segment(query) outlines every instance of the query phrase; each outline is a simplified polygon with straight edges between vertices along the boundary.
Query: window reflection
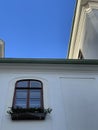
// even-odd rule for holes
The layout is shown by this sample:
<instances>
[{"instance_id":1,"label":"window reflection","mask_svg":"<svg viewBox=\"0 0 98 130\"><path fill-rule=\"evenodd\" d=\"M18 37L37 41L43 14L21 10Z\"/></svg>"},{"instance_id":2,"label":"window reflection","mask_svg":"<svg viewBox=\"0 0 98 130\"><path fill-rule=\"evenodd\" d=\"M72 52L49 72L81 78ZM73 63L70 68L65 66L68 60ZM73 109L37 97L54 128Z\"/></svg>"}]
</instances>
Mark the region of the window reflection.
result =
<instances>
[{"instance_id":1,"label":"window reflection","mask_svg":"<svg viewBox=\"0 0 98 130\"><path fill-rule=\"evenodd\" d=\"M38 108L36 107L41 107L40 99L30 99L30 108L34 107Z\"/></svg>"},{"instance_id":2,"label":"window reflection","mask_svg":"<svg viewBox=\"0 0 98 130\"><path fill-rule=\"evenodd\" d=\"M37 81L30 81L30 87L41 88L41 82Z\"/></svg>"},{"instance_id":3,"label":"window reflection","mask_svg":"<svg viewBox=\"0 0 98 130\"><path fill-rule=\"evenodd\" d=\"M16 99L15 107L24 108L26 108L26 104L27 100L26 102L27 99Z\"/></svg>"},{"instance_id":4,"label":"window reflection","mask_svg":"<svg viewBox=\"0 0 98 130\"><path fill-rule=\"evenodd\" d=\"M16 108L18 107L25 108L42 107L43 107L43 91L42 93L43 89L42 82L37 80L22 80L17 82L16 81L15 93L13 101L13 107Z\"/></svg>"},{"instance_id":5,"label":"window reflection","mask_svg":"<svg viewBox=\"0 0 98 130\"><path fill-rule=\"evenodd\" d=\"M28 82L26 81L20 81L18 82L17 83L17 87L24 87L22 88L27 87L28 87Z\"/></svg>"},{"instance_id":6,"label":"window reflection","mask_svg":"<svg viewBox=\"0 0 98 130\"><path fill-rule=\"evenodd\" d=\"M30 98L40 98L41 94L41 90L31 90L30 93Z\"/></svg>"},{"instance_id":7,"label":"window reflection","mask_svg":"<svg viewBox=\"0 0 98 130\"><path fill-rule=\"evenodd\" d=\"M16 98L21 98L19 97L23 98L27 98L27 90L16 90Z\"/></svg>"}]
</instances>

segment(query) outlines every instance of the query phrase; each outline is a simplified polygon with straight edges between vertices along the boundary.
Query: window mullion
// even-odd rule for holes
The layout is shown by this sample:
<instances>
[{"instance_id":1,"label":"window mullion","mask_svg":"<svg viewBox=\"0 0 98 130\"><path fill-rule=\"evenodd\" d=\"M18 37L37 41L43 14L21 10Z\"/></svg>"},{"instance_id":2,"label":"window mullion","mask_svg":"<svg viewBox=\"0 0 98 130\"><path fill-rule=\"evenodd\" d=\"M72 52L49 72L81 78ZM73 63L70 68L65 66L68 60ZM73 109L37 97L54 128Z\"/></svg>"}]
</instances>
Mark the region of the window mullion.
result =
<instances>
[{"instance_id":1,"label":"window mullion","mask_svg":"<svg viewBox=\"0 0 98 130\"><path fill-rule=\"evenodd\" d=\"M40 99L42 109L44 105L43 102L43 89L41 87L40 92L41 90L40 94L40 98L41 100Z\"/></svg>"},{"instance_id":2,"label":"window mullion","mask_svg":"<svg viewBox=\"0 0 98 130\"><path fill-rule=\"evenodd\" d=\"M29 102L30 98L30 81L28 81L28 85L27 94L27 108L29 108L29 104L30 100Z\"/></svg>"}]
</instances>

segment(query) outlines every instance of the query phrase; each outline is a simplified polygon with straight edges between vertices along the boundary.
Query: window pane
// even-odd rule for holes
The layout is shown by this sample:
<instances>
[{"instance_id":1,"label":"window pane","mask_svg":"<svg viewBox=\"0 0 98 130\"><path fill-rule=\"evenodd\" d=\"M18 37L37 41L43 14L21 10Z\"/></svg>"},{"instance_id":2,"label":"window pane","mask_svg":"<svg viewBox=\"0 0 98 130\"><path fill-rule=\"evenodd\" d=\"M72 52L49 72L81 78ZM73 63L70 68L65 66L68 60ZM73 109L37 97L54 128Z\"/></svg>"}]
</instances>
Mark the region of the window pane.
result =
<instances>
[{"instance_id":1,"label":"window pane","mask_svg":"<svg viewBox=\"0 0 98 130\"><path fill-rule=\"evenodd\" d=\"M37 107L41 107L40 99L30 99L29 106L31 108Z\"/></svg>"},{"instance_id":2,"label":"window pane","mask_svg":"<svg viewBox=\"0 0 98 130\"><path fill-rule=\"evenodd\" d=\"M27 103L26 99L16 99L15 106L13 107L17 107L26 108L26 101Z\"/></svg>"},{"instance_id":3,"label":"window pane","mask_svg":"<svg viewBox=\"0 0 98 130\"><path fill-rule=\"evenodd\" d=\"M30 81L30 87L32 88L35 87L33 88L37 87L35 88L41 88L41 82L37 81Z\"/></svg>"},{"instance_id":4,"label":"window pane","mask_svg":"<svg viewBox=\"0 0 98 130\"><path fill-rule=\"evenodd\" d=\"M27 90L16 90L16 98L27 98Z\"/></svg>"},{"instance_id":5,"label":"window pane","mask_svg":"<svg viewBox=\"0 0 98 130\"><path fill-rule=\"evenodd\" d=\"M27 87L28 87L28 81L19 81L18 83L17 81L17 85L18 89L20 87L24 87L22 88Z\"/></svg>"},{"instance_id":6,"label":"window pane","mask_svg":"<svg viewBox=\"0 0 98 130\"><path fill-rule=\"evenodd\" d=\"M30 90L30 98L40 98L41 96L41 90Z\"/></svg>"}]
</instances>

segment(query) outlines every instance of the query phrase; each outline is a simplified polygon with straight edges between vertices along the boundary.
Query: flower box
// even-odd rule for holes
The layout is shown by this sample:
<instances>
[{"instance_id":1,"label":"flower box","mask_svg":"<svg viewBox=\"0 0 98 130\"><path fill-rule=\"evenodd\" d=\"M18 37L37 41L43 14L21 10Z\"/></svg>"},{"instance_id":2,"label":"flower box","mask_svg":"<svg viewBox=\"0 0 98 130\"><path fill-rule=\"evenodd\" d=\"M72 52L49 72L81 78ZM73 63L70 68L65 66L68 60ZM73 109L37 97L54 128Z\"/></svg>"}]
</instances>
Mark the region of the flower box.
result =
<instances>
[{"instance_id":1,"label":"flower box","mask_svg":"<svg viewBox=\"0 0 98 130\"><path fill-rule=\"evenodd\" d=\"M31 108L27 109L23 108L11 108L11 110L6 112L11 115L11 119L14 120L44 120L47 114L51 112L53 110L49 108L48 109L38 108Z\"/></svg>"},{"instance_id":2,"label":"flower box","mask_svg":"<svg viewBox=\"0 0 98 130\"><path fill-rule=\"evenodd\" d=\"M11 114L11 119L14 120L44 120L46 116L46 114L44 113L33 113L28 112L24 113L15 113Z\"/></svg>"}]
</instances>

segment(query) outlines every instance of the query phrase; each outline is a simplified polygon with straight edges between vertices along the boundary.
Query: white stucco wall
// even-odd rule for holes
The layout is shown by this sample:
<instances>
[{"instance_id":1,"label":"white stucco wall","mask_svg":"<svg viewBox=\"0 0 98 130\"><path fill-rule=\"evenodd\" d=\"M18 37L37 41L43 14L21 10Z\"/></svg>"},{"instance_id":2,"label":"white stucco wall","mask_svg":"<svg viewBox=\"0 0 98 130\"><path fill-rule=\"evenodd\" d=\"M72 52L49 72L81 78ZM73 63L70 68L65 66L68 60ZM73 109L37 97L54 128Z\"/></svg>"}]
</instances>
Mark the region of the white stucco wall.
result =
<instances>
[{"instance_id":1,"label":"white stucco wall","mask_svg":"<svg viewBox=\"0 0 98 130\"><path fill-rule=\"evenodd\" d=\"M24 65L19 64L21 65L2 64L4 65L0 65L0 85L1 89L0 94L0 130L32 130L32 129L37 130L98 130L98 68L97 66L93 66L71 65ZM52 113L46 117L46 120L42 121L12 121L7 113L8 107L11 107L12 105L13 96L14 92L15 82L21 79L37 79L42 81L43 82L44 90L44 102L45 108L49 107L53 109Z\"/></svg>"},{"instance_id":2,"label":"white stucco wall","mask_svg":"<svg viewBox=\"0 0 98 130\"><path fill-rule=\"evenodd\" d=\"M85 36L84 35L84 40L83 41L81 51L82 49L83 54L85 59L98 59L98 51L97 53L98 47L98 29L97 28L98 24L97 19L98 15L95 15L95 13L98 14L98 10L93 10L91 13L87 14L86 20L85 31L83 32Z\"/></svg>"}]
</instances>

